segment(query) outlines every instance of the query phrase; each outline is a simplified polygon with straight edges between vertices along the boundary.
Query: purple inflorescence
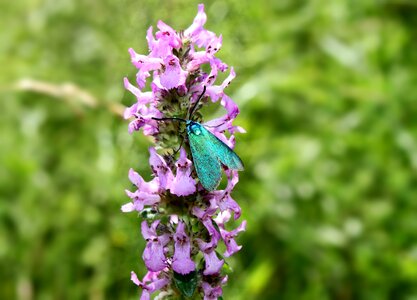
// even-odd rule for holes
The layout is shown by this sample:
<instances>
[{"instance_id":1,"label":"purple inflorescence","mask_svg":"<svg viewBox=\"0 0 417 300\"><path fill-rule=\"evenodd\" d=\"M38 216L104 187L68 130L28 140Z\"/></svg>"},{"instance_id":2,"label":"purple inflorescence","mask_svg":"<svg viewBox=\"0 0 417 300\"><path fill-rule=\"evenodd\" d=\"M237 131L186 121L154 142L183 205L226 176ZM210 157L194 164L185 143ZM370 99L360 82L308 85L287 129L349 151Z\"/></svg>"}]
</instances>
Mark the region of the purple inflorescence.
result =
<instances>
[{"instance_id":1,"label":"purple inflorescence","mask_svg":"<svg viewBox=\"0 0 417 300\"><path fill-rule=\"evenodd\" d=\"M132 63L138 69L135 84L124 78L124 85L136 98L137 102L125 110L124 117L130 120L128 128L130 133L142 129L144 135L153 137L156 146L149 148L150 155L149 162L154 178L146 182L134 169L129 169L129 178L134 186L133 191L125 190L131 201L121 207L123 212L138 211L144 219L141 225L141 232L147 243L142 256L148 272L140 282L135 272L131 273L131 280L142 289L141 299L150 299L150 295L159 290L172 297L178 295L189 296L198 293L204 295L204 299L216 299L222 295L222 287L227 281L227 277L224 273L225 259L241 249L234 239L238 233L245 230L245 220L236 228L228 231L225 224L232 218L237 221L241 214L241 208L231 196L231 192L239 180L237 171L225 170L228 181L224 189L208 192L201 185L195 173L187 142L181 141L182 124L178 122L161 122L153 118L189 118L190 108L195 105L200 95L206 91L193 112L193 118L202 122L201 107L219 101L226 114L203 124L211 132L230 147L234 147L236 132L245 132L242 128L231 124L239 112L237 105L224 91L236 75L232 67L223 82L216 84L218 73L228 71L228 66L215 56L222 46L222 37L204 28L207 17L204 11L204 4L199 4L197 15L190 27L183 31L177 32L162 21L157 23L158 30L154 36L152 26L147 32L149 55L138 54L133 49L129 49Z\"/></svg>"}]
</instances>

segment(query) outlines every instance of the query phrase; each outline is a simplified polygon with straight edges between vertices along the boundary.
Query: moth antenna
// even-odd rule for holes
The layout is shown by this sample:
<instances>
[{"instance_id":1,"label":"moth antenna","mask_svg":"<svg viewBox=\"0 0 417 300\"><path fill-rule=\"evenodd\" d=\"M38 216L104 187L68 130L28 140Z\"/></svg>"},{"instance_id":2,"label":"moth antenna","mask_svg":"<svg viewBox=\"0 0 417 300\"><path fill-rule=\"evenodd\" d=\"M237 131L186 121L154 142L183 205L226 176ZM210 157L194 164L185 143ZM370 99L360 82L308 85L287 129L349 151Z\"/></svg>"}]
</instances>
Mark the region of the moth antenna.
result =
<instances>
[{"instance_id":1,"label":"moth antenna","mask_svg":"<svg viewBox=\"0 0 417 300\"><path fill-rule=\"evenodd\" d=\"M158 118L152 117L153 120L159 121L163 121L172 120L170 121L174 120L177 121L184 122L186 123L188 121L182 118L176 117L168 117Z\"/></svg>"},{"instance_id":2,"label":"moth antenna","mask_svg":"<svg viewBox=\"0 0 417 300\"><path fill-rule=\"evenodd\" d=\"M206 91L206 86L204 86L203 89L203 91L198 98L194 105L190 111L188 119L191 119L191 117L193 114L199 102L202 98L204 95Z\"/></svg>"}]
</instances>

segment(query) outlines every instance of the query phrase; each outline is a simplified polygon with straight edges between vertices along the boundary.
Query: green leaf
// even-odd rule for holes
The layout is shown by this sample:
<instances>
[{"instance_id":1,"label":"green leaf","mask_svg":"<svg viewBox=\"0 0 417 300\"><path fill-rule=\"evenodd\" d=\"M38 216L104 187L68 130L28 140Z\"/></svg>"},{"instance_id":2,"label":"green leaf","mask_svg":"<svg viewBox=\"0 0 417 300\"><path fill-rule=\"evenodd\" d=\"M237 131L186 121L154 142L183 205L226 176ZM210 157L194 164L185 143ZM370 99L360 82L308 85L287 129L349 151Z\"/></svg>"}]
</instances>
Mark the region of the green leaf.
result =
<instances>
[{"instance_id":1,"label":"green leaf","mask_svg":"<svg viewBox=\"0 0 417 300\"><path fill-rule=\"evenodd\" d=\"M198 283L197 271L194 271L190 273L185 275L184 275L174 272L174 281L175 285L180 291L182 295L188 298L192 297L194 293Z\"/></svg>"}]
</instances>

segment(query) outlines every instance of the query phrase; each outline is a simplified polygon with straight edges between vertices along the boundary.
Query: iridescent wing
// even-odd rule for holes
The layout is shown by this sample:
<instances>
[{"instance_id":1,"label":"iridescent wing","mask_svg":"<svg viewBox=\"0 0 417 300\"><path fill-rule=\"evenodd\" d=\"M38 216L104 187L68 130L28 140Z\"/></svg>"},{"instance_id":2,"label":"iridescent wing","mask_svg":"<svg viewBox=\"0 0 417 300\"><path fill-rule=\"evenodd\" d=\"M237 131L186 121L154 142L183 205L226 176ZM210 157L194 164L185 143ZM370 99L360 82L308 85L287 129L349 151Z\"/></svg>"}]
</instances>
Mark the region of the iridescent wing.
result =
<instances>
[{"instance_id":1,"label":"iridescent wing","mask_svg":"<svg viewBox=\"0 0 417 300\"><path fill-rule=\"evenodd\" d=\"M221 163L226 166L230 169L237 170L243 170L244 168L243 163L238 155L228 146L218 138L206 129L209 134L212 138L217 140L217 142L213 142L216 146L216 154Z\"/></svg>"},{"instance_id":2,"label":"iridescent wing","mask_svg":"<svg viewBox=\"0 0 417 300\"><path fill-rule=\"evenodd\" d=\"M187 132L194 164L198 177L201 183L206 190L211 191L215 190L221 179L221 163L231 169L239 170L243 170L243 163L236 153L224 143L200 124L198 122L187 122Z\"/></svg>"}]
</instances>

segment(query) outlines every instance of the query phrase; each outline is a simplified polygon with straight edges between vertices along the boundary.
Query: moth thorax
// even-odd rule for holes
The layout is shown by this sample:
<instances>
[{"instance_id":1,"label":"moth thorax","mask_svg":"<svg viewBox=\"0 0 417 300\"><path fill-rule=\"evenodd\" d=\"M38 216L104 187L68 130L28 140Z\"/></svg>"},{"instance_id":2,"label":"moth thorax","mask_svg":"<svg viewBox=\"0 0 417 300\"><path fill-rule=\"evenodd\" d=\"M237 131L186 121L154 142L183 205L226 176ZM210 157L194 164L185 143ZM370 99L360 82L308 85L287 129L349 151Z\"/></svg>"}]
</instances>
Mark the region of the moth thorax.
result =
<instances>
[{"instance_id":1,"label":"moth thorax","mask_svg":"<svg viewBox=\"0 0 417 300\"><path fill-rule=\"evenodd\" d=\"M200 126L201 128L201 125L194 123L193 123L189 125L189 131L194 134L196 135L200 135L202 132Z\"/></svg>"}]
</instances>

